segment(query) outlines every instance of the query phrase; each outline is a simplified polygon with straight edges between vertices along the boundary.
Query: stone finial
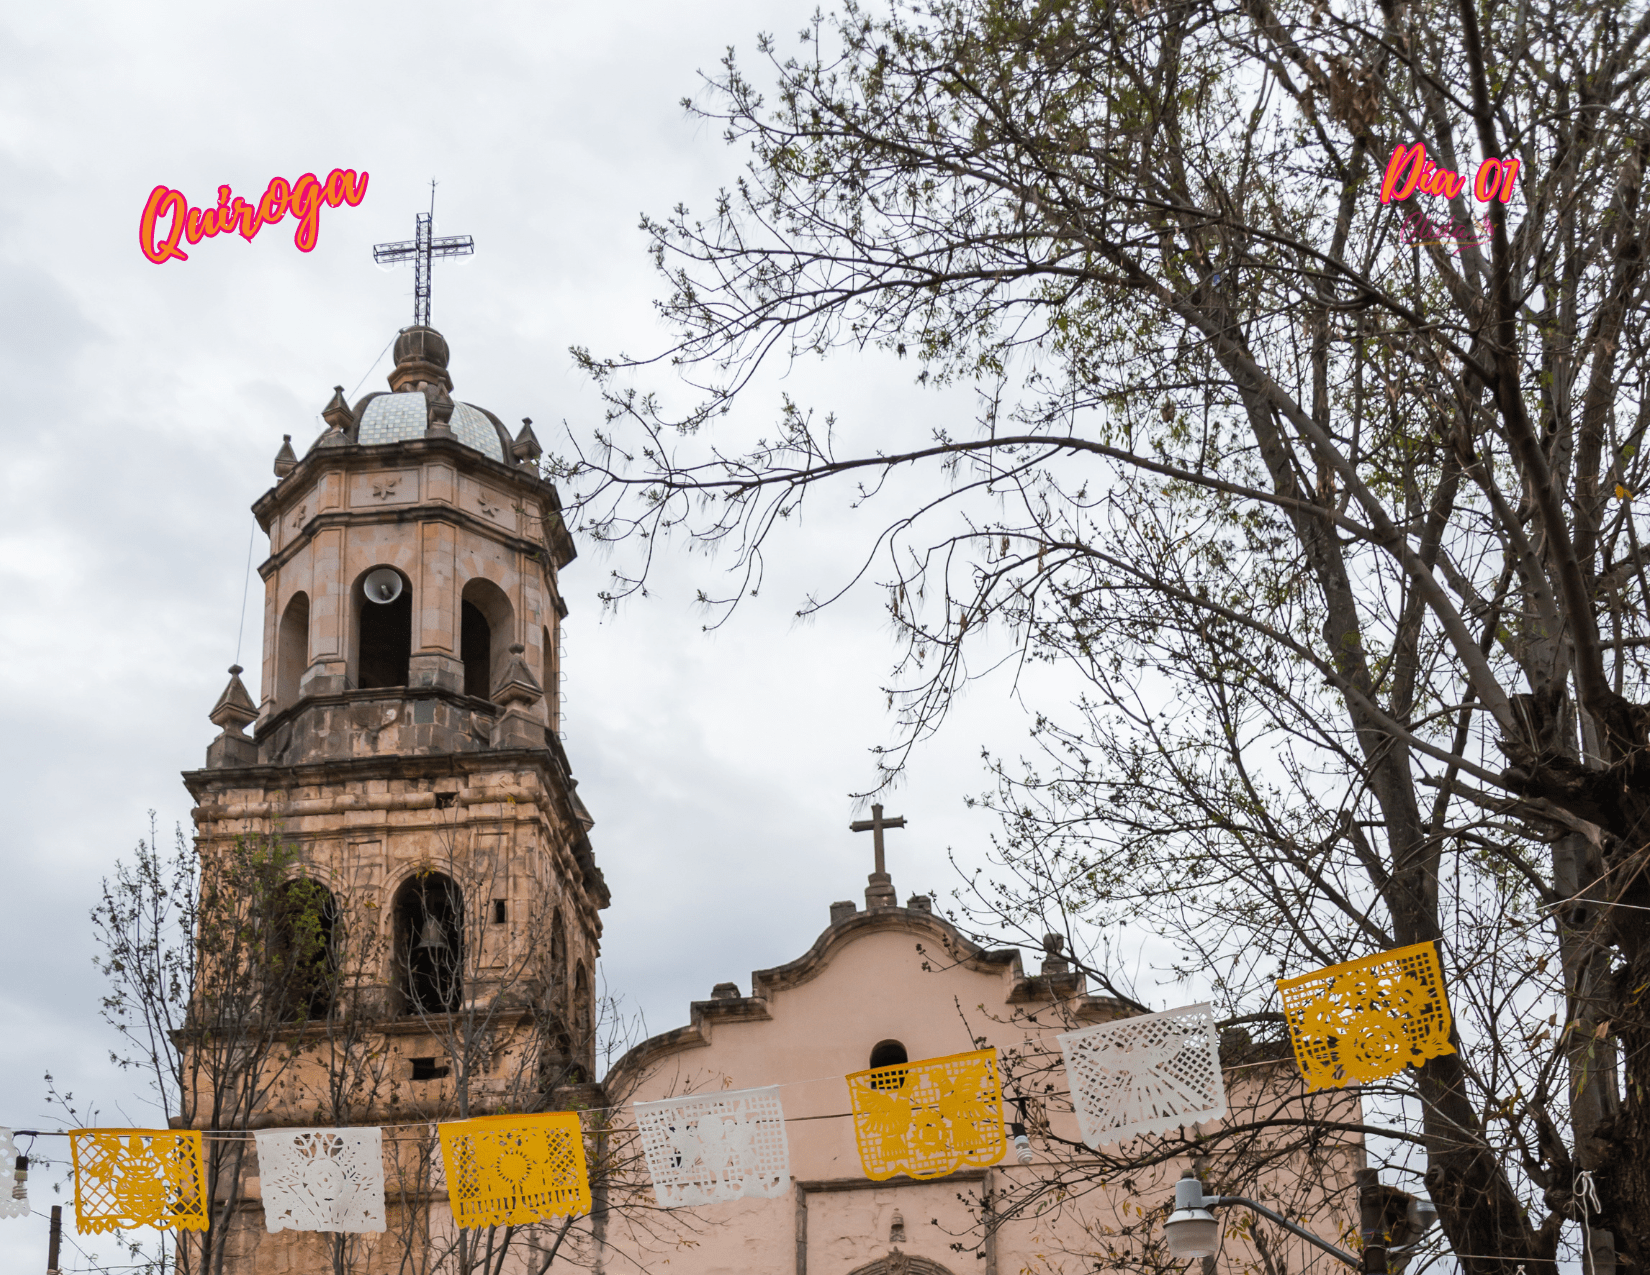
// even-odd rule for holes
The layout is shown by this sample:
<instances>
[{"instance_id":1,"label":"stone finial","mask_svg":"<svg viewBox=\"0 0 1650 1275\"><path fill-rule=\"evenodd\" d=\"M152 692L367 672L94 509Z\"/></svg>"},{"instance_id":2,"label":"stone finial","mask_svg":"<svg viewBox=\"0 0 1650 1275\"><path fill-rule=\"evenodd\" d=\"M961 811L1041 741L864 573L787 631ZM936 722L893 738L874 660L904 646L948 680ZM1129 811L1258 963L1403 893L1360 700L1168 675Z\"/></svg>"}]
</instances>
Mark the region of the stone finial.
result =
<instances>
[{"instance_id":1,"label":"stone finial","mask_svg":"<svg viewBox=\"0 0 1650 1275\"><path fill-rule=\"evenodd\" d=\"M1069 971L1069 964L1062 955L1065 939L1063 935L1053 932L1044 934L1043 945L1045 956L1041 966L1041 973L1045 975L1064 974Z\"/></svg>"},{"instance_id":2,"label":"stone finial","mask_svg":"<svg viewBox=\"0 0 1650 1275\"><path fill-rule=\"evenodd\" d=\"M868 875L868 883L865 893L865 903L868 910L880 908L892 908L898 906L897 893L891 882L891 876L886 872L874 872Z\"/></svg>"},{"instance_id":3,"label":"stone finial","mask_svg":"<svg viewBox=\"0 0 1650 1275\"><path fill-rule=\"evenodd\" d=\"M452 436L450 421L455 409L455 405L444 385L438 382L426 382L421 388L427 399L428 422L426 436Z\"/></svg>"},{"instance_id":4,"label":"stone finial","mask_svg":"<svg viewBox=\"0 0 1650 1275\"><path fill-rule=\"evenodd\" d=\"M291 435L286 433L283 437L283 443L274 460L273 470L278 479L286 477L297 467L297 458L291 443Z\"/></svg>"},{"instance_id":5,"label":"stone finial","mask_svg":"<svg viewBox=\"0 0 1650 1275\"><path fill-rule=\"evenodd\" d=\"M494 702L504 706L519 702L523 707L528 707L542 699L542 689L523 659L525 646L517 642L509 647L511 658L499 682L493 689L492 698Z\"/></svg>"},{"instance_id":6,"label":"stone finial","mask_svg":"<svg viewBox=\"0 0 1650 1275\"><path fill-rule=\"evenodd\" d=\"M711 995L712 1000L739 999L739 990L736 984L729 982L722 982L714 985Z\"/></svg>"},{"instance_id":7,"label":"stone finial","mask_svg":"<svg viewBox=\"0 0 1650 1275\"><path fill-rule=\"evenodd\" d=\"M447 369L451 355L446 340L437 330L427 326L416 325L402 330L395 341L393 356L397 364L388 377L391 390L398 392L416 389L425 383L436 382L451 390L453 383Z\"/></svg>"},{"instance_id":8,"label":"stone finial","mask_svg":"<svg viewBox=\"0 0 1650 1275\"><path fill-rule=\"evenodd\" d=\"M930 895L924 894L914 894L909 897L906 905L907 909L922 911L928 913L932 913L932 899Z\"/></svg>"},{"instance_id":9,"label":"stone finial","mask_svg":"<svg viewBox=\"0 0 1650 1275\"><path fill-rule=\"evenodd\" d=\"M856 904L851 900L835 901L829 906L831 925L840 924L852 918L857 912Z\"/></svg>"},{"instance_id":10,"label":"stone finial","mask_svg":"<svg viewBox=\"0 0 1650 1275\"><path fill-rule=\"evenodd\" d=\"M519 465L532 465L544 452L531 428L532 423L530 418L524 417L522 427L511 446L511 452Z\"/></svg>"},{"instance_id":11,"label":"stone finial","mask_svg":"<svg viewBox=\"0 0 1650 1275\"><path fill-rule=\"evenodd\" d=\"M316 449L321 449L346 446L350 445L351 441L350 435L339 424L330 424L313 446Z\"/></svg>"},{"instance_id":12,"label":"stone finial","mask_svg":"<svg viewBox=\"0 0 1650 1275\"><path fill-rule=\"evenodd\" d=\"M344 397L343 386L335 386L335 393L322 413L322 418L331 427L347 434L354 425L354 416Z\"/></svg>"},{"instance_id":13,"label":"stone finial","mask_svg":"<svg viewBox=\"0 0 1650 1275\"><path fill-rule=\"evenodd\" d=\"M239 736L243 735L244 727L257 719L258 711L240 678L243 668L237 664L229 667L230 681L209 714L209 719L227 733Z\"/></svg>"}]
</instances>

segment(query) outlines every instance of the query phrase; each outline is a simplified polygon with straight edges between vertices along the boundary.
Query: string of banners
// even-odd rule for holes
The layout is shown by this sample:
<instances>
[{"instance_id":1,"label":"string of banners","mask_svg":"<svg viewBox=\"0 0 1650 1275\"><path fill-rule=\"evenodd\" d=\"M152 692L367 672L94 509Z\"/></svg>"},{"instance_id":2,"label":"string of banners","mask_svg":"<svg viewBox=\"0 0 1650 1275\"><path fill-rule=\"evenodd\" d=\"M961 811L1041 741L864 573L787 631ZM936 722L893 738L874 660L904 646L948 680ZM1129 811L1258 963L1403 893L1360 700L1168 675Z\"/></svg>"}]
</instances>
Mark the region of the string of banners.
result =
<instances>
[{"instance_id":1,"label":"string of banners","mask_svg":"<svg viewBox=\"0 0 1650 1275\"><path fill-rule=\"evenodd\" d=\"M1436 950L1426 942L1278 981L1295 1057L1308 1091L1379 1080L1448 1052L1451 1020ZM1200 1003L1085 1028L1058 1036L1080 1135L1094 1149L1221 1118L1228 1112L1213 1006ZM868 1179L935 1179L962 1168L994 1165L1007 1152L999 1060L994 1048L859 1071L845 1077L859 1157ZM790 1189L789 1151L779 1085L634 1103L636 1126L659 1206L672 1208L785 1195ZM480 1117L438 1124L440 1159L454 1221L461 1228L525 1225L590 1211L591 1194L579 1115L558 1112ZM83 1234L148 1226L204 1231L209 1221L202 1131L93 1128L69 1132L77 1224ZM381 1232L386 1229L383 1130L377 1127L272 1129L254 1132L267 1230ZM0 1217L27 1215L26 1158L17 1155L11 1130L0 1128Z\"/></svg>"}]
</instances>

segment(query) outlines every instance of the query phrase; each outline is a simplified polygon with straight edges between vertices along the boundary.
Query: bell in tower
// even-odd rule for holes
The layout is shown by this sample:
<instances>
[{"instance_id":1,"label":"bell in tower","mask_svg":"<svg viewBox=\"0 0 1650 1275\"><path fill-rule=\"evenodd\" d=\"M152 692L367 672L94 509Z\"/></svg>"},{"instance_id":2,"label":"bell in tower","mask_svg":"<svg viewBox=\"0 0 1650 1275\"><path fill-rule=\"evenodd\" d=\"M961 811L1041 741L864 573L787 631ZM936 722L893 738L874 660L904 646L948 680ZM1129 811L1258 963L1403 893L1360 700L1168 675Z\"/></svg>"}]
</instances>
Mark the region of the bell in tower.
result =
<instances>
[{"instance_id":1,"label":"bell in tower","mask_svg":"<svg viewBox=\"0 0 1650 1275\"><path fill-rule=\"evenodd\" d=\"M447 339L425 322L400 332L387 388L349 405L339 388L324 409L325 430L301 457L286 439L275 460L275 483L252 506L269 546L259 570L264 586L263 663L254 699L236 667L210 718L220 729L201 769L185 773L203 866L261 847L278 876L320 897L326 926L308 931L302 995L256 997L249 1018L278 1045L279 1073L213 1082L236 1088L245 1127L402 1125L498 1110L546 1110L591 1100L594 969L608 893L592 853L587 814L560 739L558 635L566 609L559 578L576 556L554 485L540 476L531 421L513 435L491 411L455 396ZM435 1244L445 1203L427 1180L435 1157L411 1135L387 1144L389 1236L266 1234L257 1192L244 1186L256 1163L218 1165L217 1196L241 1201L228 1221L252 1271L259 1246L289 1245L286 1256L257 1255L255 1269L380 1269L373 1245ZM300 912L288 907L271 949L292 950L304 933Z\"/></svg>"}]
</instances>

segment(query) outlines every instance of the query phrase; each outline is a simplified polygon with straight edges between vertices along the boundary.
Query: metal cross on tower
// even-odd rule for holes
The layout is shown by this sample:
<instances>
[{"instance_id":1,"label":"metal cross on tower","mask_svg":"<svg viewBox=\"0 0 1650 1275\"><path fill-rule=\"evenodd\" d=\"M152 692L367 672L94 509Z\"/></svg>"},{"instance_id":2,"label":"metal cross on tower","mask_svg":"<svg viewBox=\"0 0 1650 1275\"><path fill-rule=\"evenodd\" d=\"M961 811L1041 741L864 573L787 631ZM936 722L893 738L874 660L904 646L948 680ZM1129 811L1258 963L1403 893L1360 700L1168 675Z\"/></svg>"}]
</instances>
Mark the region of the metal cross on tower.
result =
<instances>
[{"instance_id":1,"label":"metal cross on tower","mask_svg":"<svg viewBox=\"0 0 1650 1275\"><path fill-rule=\"evenodd\" d=\"M436 184L433 179L430 212L416 216L416 236L414 240L374 245L374 260L380 264L399 264L411 260L415 275L414 302L414 326L429 326L430 320L431 272L434 258L470 255L474 252L473 238L467 235L433 238L433 212Z\"/></svg>"}]
</instances>

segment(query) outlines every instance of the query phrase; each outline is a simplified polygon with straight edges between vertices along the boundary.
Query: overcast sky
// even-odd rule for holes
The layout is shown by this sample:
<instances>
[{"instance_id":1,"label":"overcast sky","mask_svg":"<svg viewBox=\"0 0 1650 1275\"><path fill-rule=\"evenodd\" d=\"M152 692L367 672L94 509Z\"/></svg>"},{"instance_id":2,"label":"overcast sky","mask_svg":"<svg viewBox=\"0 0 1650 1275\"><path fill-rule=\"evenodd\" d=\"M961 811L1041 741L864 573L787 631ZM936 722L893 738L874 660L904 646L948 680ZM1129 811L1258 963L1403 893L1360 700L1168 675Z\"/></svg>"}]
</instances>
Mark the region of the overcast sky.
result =
<instances>
[{"instance_id":1,"label":"overcast sky","mask_svg":"<svg viewBox=\"0 0 1650 1275\"><path fill-rule=\"evenodd\" d=\"M47 1069L116 1124L154 1120L108 1064L87 918L101 875L145 833L151 808L164 830L189 819L179 771L199 766L214 729L205 719L237 654L257 695L260 590L241 625L252 502L269 487L282 433L307 447L334 384L382 390L388 361L373 362L411 314L411 275L374 266L371 244L408 237L438 178L437 231L475 236L474 259L435 267L433 322L450 340L456 394L512 422L529 415L547 448L600 423L600 402L566 351L654 352L667 340L651 309L659 290L636 221L684 201L703 209L744 160L679 105L731 44L750 54L759 30L792 40L816 0L628 0L627 4L102 4L0 6L0 353L6 409L0 416L0 732L7 810L3 846L8 915L0 1124L62 1126L42 1102ZM567 749L596 824L592 840L614 895L603 940L605 980L659 1032L686 1022L688 1001L804 952L826 922L831 899L862 898L871 847L846 829L890 727L880 689L893 649L874 596L857 597L803 627L791 618L803 595L841 581L866 530L842 506L820 507L791 539L759 603L710 636L691 598L717 567L700 559L668 559L651 598L604 618L595 599L612 565L587 547L566 573ZM980 745L1016 752L1029 724L1002 681L977 690L942 740L922 750L889 810L911 821L888 839L895 888L951 890L948 849L976 862L994 825L962 800L985 786ZM255 238L203 240L186 262L153 266L137 250L138 213L157 182L207 204L220 183L254 199L271 178L336 167L371 172L363 204L323 212L317 249L300 254L286 222ZM963 428L969 400L915 389L903 371L869 358L763 385L750 407L771 412L782 388L838 413L849 438L921 437L935 421ZM0 1265L39 1269L45 1224L0 1221Z\"/></svg>"}]
</instances>

